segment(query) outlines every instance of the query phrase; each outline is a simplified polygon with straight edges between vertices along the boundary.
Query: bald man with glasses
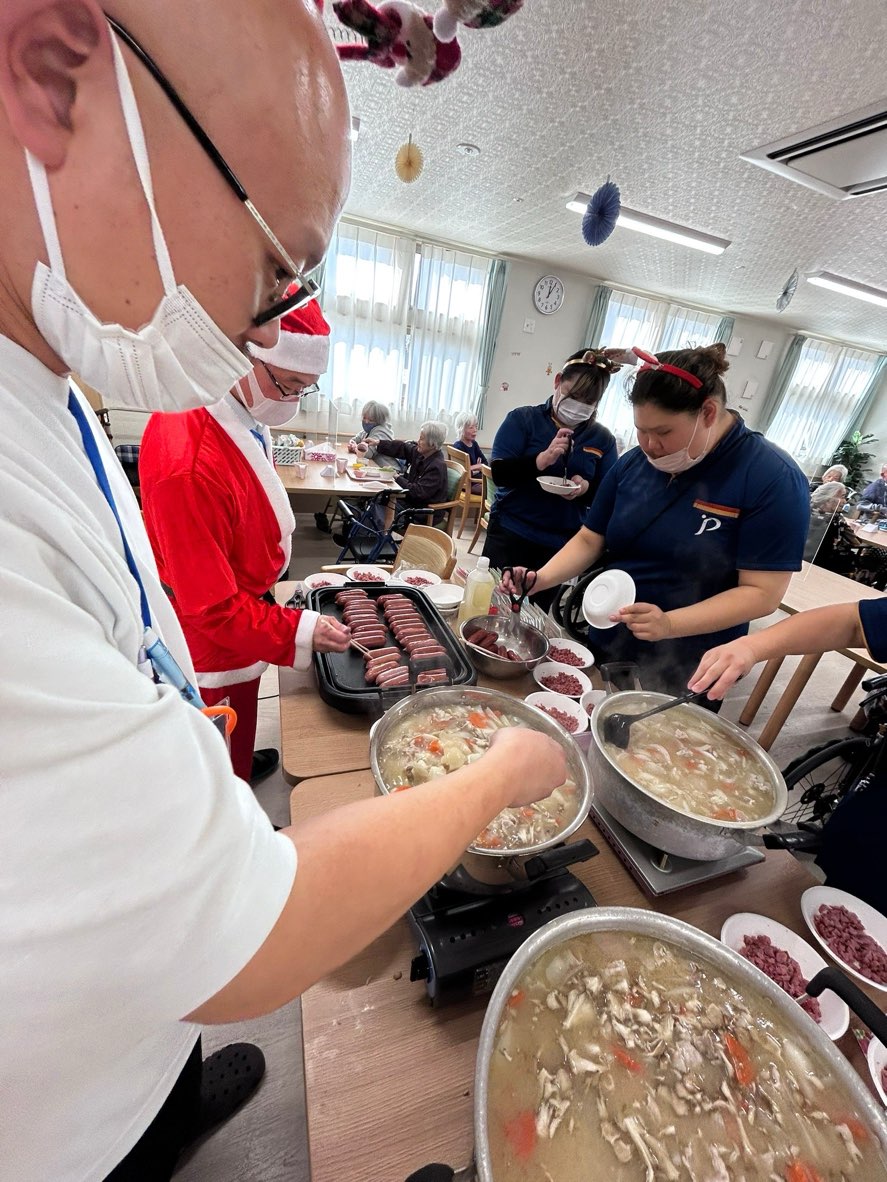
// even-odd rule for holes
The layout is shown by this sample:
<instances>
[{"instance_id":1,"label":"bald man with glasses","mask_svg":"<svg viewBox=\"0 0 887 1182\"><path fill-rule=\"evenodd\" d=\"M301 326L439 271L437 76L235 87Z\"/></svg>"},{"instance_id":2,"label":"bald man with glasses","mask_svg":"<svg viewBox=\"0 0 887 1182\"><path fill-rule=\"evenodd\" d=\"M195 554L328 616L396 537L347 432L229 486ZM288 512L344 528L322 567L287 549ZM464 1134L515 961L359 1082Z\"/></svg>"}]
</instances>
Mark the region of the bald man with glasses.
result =
<instances>
[{"instance_id":1,"label":"bald man with glasses","mask_svg":"<svg viewBox=\"0 0 887 1182\"><path fill-rule=\"evenodd\" d=\"M280 317L316 294L309 272L322 258L348 188L350 115L333 47L313 0L107 0L106 11L94 0L4 0L0 7L0 562L0 1006L2 1013L0 1173L19 1182L125 1182L169 1179L182 1147L226 1118L255 1090L264 1066L256 1048L230 1047L201 1063L200 1024L250 1019L284 1005L378 936L436 881L500 809L543 797L566 777L562 750L542 735L501 730L482 760L412 792L368 800L278 834L232 767L224 743L208 717L181 627L163 587L131 489L71 371L115 406L180 413L214 405L253 371L249 350L277 344Z\"/></svg>"}]
</instances>

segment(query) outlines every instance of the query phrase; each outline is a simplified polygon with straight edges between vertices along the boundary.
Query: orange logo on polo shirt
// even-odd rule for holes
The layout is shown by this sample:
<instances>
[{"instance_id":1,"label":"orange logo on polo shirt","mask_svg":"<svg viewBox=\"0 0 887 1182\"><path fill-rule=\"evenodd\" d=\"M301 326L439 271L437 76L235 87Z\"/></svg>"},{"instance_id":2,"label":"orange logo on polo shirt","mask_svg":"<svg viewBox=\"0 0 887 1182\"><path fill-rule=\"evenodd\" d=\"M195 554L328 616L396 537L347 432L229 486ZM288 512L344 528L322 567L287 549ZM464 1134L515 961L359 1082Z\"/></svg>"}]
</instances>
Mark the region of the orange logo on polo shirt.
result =
<instances>
[{"instance_id":1,"label":"orange logo on polo shirt","mask_svg":"<svg viewBox=\"0 0 887 1182\"><path fill-rule=\"evenodd\" d=\"M598 458L602 458L603 452L602 450L591 446L587 446L582 449L585 454L589 454L593 455Z\"/></svg>"},{"instance_id":2,"label":"orange logo on polo shirt","mask_svg":"<svg viewBox=\"0 0 887 1182\"><path fill-rule=\"evenodd\" d=\"M693 507L699 509L703 514L701 523L694 536L699 536L708 532L713 532L720 529L722 524L722 519L737 519L740 515L740 509L697 500L693 502Z\"/></svg>"}]
</instances>

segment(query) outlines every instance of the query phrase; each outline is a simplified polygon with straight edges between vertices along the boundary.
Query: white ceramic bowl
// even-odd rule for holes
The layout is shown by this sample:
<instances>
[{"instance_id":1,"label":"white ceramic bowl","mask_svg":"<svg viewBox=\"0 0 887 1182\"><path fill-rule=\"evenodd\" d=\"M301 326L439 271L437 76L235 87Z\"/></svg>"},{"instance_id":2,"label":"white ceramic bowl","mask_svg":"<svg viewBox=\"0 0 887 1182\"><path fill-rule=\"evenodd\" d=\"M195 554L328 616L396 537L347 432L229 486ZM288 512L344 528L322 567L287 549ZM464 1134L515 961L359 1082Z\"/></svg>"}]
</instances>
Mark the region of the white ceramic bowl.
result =
<instances>
[{"instance_id":1,"label":"white ceramic bowl","mask_svg":"<svg viewBox=\"0 0 887 1182\"><path fill-rule=\"evenodd\" d=\"M420 569L410 569L393 575L389 581L393 584L399 584L412 586L419 590L424 591L433 586L439 585L442 581L440 576L432 572Z\"/></svg>"},{"instance_id":2,"label":"white ceramic bowl","mask_svg":"<svg viewBox=\"0 0 887 1182\"><path fill-rule=\"evenodd\" d=\"M797 962L805 979L809 980L818 972L827 966L825 961L813 947L785 926L765 916L745 912L732 915L722 925L720 940L736 952L742 952L744 936L767 936L777 948L786 952ZM818 998L822 1016L820 1027L833 1041L839 1038L848 1030L850 1014L847 1004L833 992L826 990Z\"/></svg>"},{"instance_id":3,"label":"white ceramic bowl","mask_svg":"<svg viewBox=\"0 0 887 1182\"><path fill-rule=\"evenodd\" d=\"M528 694L524 700L528 704L544 710L546 713L553 708L574 718L577 723L576 729L568 732L573 736L579 735L588 728L589 722L588 716L575 700L564 695L548 691L539 691ZM555 717L554 721L558 721Z\"/></svg>"},{"instance_id":4,"label":"white ceramic bowl","mask_svg":"<svg viewBox=\"0 0 887 1182\"><path fill-rule=\"evenodd\" d=\"M595 662L594 656L589 649L570 638L551 638L549 651L548 660L558 664L562 664L564 668L586 670L591 668ZM567 650L581 660L581 664L573 665L565 661L560 661L552 652L553 648Z\"/></svg>"},{"instance_id":5,"label":"white ceramic bowl","mask_svg":"<svg viewBox=\"0 0 887 1182\"><path fill-rule=\"evenodd\" d=\"M579 700L579 704L588 716L609 696L605 690L599 690L593 689L585 692Z\"/></svg>"},{"instance_id":6,"label":"white ceramic bowl","mask_svg":"<svg viewBox=\"0 0 887 1182\"><path fill-rule=\"evenodd\" d=\"M319 572L310 575L303 579L304 586L310 590L325 586L343 586L349 581L346 575L333 572Z\"/></svg>"},{"instance_id":7,"label":"white ceramic bowl","mask_svg":"<svg viewBox=\"0 0 887 1182\"><path fill-rule=\"evenodd\" d=\"M443 614L457 611L463 600L465 591L464 587L448 583L440 582L422 589L427 598L433 602Z\"/></svg>"},{"instance_id":8,"label":"white ceramic bowl","mask_svg":"<svg viewBox=\"0 0 887 1182\"><path fill-rule=\"evenodd\" d=\"M866 932L887 952L887 918L868 904L848 893L826 886L817 886L808 889L801 895L801 908L803 917L810 931L829 957L848 973L863 983L883 992L887 992L887 984L880 984L863 975L840 958L819 934L814 922L814 917L821 905L840 905L857 914Z\"/></svg>"},{"instance_id":9,"label":"white ceramic bowl","mask_svg":"<svg viewBox=\"0 0 887 1182\"><path fill-rule=\"evenodd\" d=\"M868 1047L866 1058L873 1083L882 1103L887 1107L887 1092L883 1086L882 1079L884 1069L887 1065L887 1049L873 1036Z\"/></svg>"},{"instance_id":10,"label":"white ceramic bowl","mask_svg":"<svg viewBox=\"0 0 887 1182\"><path fill-rule=\"evenodd\" d=\"M543 490L554 495L561 496L565 496L575 494L576 485L569 481L565 485L561 477L541 476L536 478Z\"/></svg>"},{"instance_id":11,"label":"white ceramic bowl","mask_svg":"<svg viewBox=\"0 0 887 1182\"><path fill-rule=\"evenodd\" d=\"M583 616L591 626L600 629L612 628L616 624L608 618L623 607L634 603L636 598L636 590L634 581L628 573L621 570L615 569L605 571L591 582L584 593L582 606Z\"/></svg>"},{"instance_id":12,"label":"white ceramic bowl","mask_svg":"<svg viewBox=\"0 0 887 1182\"><path fill-rule=\"evenodd\" d=\"M348 580L369 582L371 580L364 578L358 578L359 574L365 576L369 574L374 575L373 582L389 583L390 578L390 574L381 568L370 564L358 564L347 568L346 575Z\"/></svg>"},{"instance_id":13,"label":"white ceramic bowl","mask_svg":"<svg viewBox=\"0 0 887 1182\"><path fill-rule=\"evenodd\" d=\"M561 675L573 676L579 684L578 693L566 695L558 695L577 699L581 697L584 693L592 689L592 684L589 678L580 670L566 667L562 664L546 661L533 668L533 677L542 690L558 693L558 691L553 691L544 683L543 678Z\"/></svg>"}]
</instances>

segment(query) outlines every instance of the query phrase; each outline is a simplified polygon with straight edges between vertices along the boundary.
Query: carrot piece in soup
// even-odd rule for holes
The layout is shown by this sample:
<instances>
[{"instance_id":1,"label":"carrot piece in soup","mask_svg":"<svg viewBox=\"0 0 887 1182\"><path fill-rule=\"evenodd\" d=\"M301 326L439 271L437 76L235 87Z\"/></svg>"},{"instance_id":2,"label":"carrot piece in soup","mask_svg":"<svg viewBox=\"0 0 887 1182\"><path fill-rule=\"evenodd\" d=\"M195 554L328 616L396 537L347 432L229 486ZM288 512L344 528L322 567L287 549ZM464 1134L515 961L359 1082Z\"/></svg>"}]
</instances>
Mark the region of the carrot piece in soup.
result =
<instances>
[{"instance_id":1,"label":"carrot piece in soup","mask_svg":"<svg viewBox=\"0 0 887 1182\"><path fill-rule=\"evenodd\" d=\"M488 720L484 714L477 712L470 712L467 717L467 721L472 725L478 728L486 728L488 725Z\"/></svg>"},{"instance_id":2,"label":"carrot piece in soup","mask_svg":"<svg viewBox=\"0 0 887 1182\"><path fill-rule=\"evenodd\" d=\"M732 807L720 807L711 815L713 819L728 821L735 821L739 820L739 816L737 810Z\"/></svg>"},{"instance_id":3,"label":"carrot piece in soup","mask_svg":"<svg viewBox=\"0 0 887 1182\"><path fill-rule=\"evenodd\" d=\"M521 1113L505 1124L505 1135L516 1157L525 1160L533 1154L537 1141L535 1114L531 1109Z\"/></svg>"},{"instance_id":4,"label":"carrot piece in soup","mask_svg":"<svg viewBox=\"0 0 887 1182\"><path fill-rule=\"evenodd\" d=\"M755 1080L756 1072L749 1055L742 1043L728 1032L725 1036L725 1045L736 1075L737 1082L743 1086L748 1086Z\"/></svg>"},{"instance_id":5,"label":"carrot piece in soup","mask_svg":"<svg viewBox=\"0 0 887 1182\"><path fill-rule=\"evenodd\" d=\"M620 1064L628 1070L634 1073L640 1073L643 1069L643 1064L635 1059L624 1049L617 1044L613 1044L612 1049L614 1055Z\"/></svg>"},{"instance_id":6,"label":"carrot piece in soup","mask_svg":"<svg viewBox=\"0 0 887 1182\"><path fill-rule=\"evenodd\" d=\"M785 1172L785 1176L786 1182L824 1182L822 1176L810 1165L800 1161L796 1160L788 1163Z\"/></svg>"},{"instance_id":7,"label":"carrot piece in soup","mask_svg":"<svg viewBox=\"0 0 887 1182\"><path fill-rule=\"evenodd\" d=\"M520 1007L525 999L525 992L520 989L515 989L509 997L506 1004L508 1008L514 1010Z\"/></svg>"}]
</instances>

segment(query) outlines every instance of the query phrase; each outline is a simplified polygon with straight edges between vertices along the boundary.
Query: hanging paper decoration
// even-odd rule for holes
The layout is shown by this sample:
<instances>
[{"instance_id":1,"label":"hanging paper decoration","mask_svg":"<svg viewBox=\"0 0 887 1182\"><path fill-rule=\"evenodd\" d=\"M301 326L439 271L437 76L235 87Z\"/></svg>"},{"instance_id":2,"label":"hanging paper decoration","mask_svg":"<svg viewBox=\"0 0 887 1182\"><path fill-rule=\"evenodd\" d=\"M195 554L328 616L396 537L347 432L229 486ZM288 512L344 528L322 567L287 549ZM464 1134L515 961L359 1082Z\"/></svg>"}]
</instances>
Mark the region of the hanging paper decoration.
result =
<instances>
[{"instance_id":1,"label":"hanging paper decoration","mask_svg":"<svg viewBox=\"0 0 887 1182\"><path fill-rule=\"evenodd\" d=\"M795 269L786 283L776 302L776 309L780 312L784 311L790 303L796 291L799 281L799 271Z\"/></svg>"},{"instance_id":2,"label":"hanging paper decoration","mask_svg":"<svg viewBox=\"0 0 887 1182\"><path fill-rule=\"evenodd\" d=\"M591 246L597 246L607 240L615 228L621 208L620 191L617 185L609 179L594 193L589 202L582 223L582 231L585 242Z\"/></svg>"},{"instance_id":3,"label":"hanging paper decoration","mask_svg":"<svg viewBox=\"0 0 887 1182\"><path fill-rule=\"evenodd\" d=\"M525 0L442 0L442 8L434 15L433 26L436 36L446 43L456 38L459 22L468 28L477 29L495 27L501 24L522 7Z\"/></svg>"},{"instance_id":4,"label":"hanging paper decoration","mask_svg":"<svg viewBox=\"0 0 887 1182\"><path fill-rule=\"evenodd\" d=\"M412 142L411 135L407 142L401 146L396 156L394 165L396 174L403 183L410 184L416 181L423 171L424 159L421 149Z\"/></svg>"}]
</instances>

